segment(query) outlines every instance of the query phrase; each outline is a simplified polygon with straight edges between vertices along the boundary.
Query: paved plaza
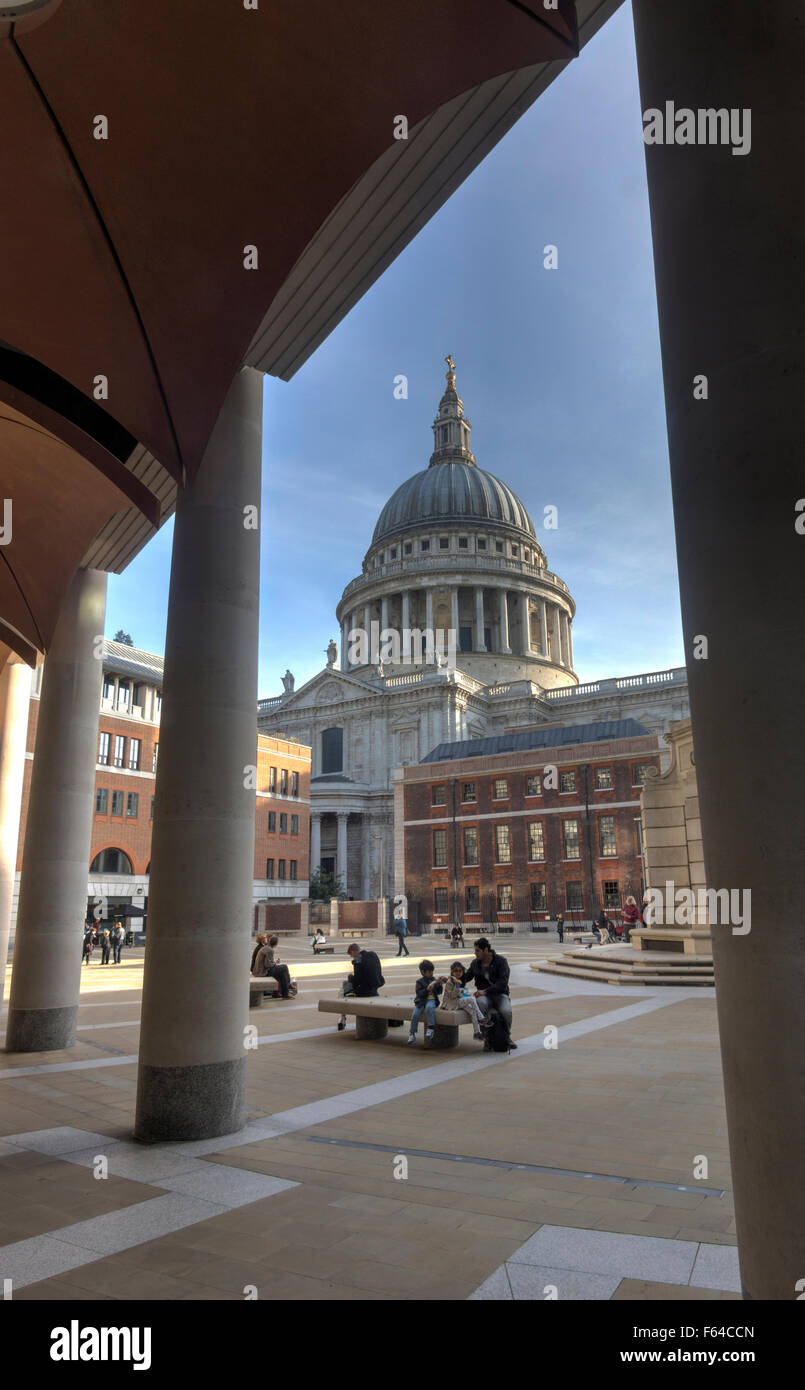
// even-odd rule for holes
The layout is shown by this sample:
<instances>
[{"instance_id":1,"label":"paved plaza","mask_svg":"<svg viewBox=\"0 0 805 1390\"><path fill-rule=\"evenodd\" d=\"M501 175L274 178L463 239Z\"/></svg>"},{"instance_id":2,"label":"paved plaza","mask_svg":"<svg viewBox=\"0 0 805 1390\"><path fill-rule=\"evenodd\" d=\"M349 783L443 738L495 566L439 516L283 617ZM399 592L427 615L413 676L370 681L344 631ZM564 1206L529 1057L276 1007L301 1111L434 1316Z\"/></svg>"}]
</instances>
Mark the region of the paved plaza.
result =
<instances>
[{"instance_id":1,"label":"paved plaza","mask_svg":"<svg viewBox=\"0 0 805 1390\"><path fill-rule=\"evenodd\" d=\"M300 987L296 1000L272 1001L243 1018L257 1030L248 1054L248 1126L240 1134L197 1142L146 1145L132 1143L143 953L129 950L122 965L84 967L77 1045L70 1051L0 1056L0 1219L5 1233L0 1268L16 1299L428 1299L736 1299L740 1288L713 989L615 987L535 974L532 963L559 950L554 935L497 942L511 963L516 1053L486 1056L464 1028L458 1049L442 1053L405 1047L407 1028L392 1029L383 1041L361 1042L316 1008L346 974L346 941L338 941L335 955L314 960L306 943L279 945ZM396 960L389 940L370 943L381 955L389 995L413 994L417 960L427 954L445 974L451 959L471 957L428 937L411 941L412 957Z\"/></svg>"}]
</instances>

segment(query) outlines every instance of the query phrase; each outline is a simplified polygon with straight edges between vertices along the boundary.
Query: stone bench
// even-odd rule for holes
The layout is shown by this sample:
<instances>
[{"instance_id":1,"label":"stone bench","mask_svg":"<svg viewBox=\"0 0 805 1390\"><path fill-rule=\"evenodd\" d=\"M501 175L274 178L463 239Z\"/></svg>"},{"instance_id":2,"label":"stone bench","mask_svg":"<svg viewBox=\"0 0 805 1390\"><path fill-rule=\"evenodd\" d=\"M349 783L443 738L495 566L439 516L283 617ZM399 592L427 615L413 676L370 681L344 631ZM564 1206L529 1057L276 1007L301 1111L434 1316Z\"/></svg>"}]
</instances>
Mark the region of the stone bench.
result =
<instances>
[{"instance_id":1,"label":"stone bench","mask_svg":"<svg viewBox=\"0 0 805 1390\"><path fill-rule=\"evenodd\" d=\"M277 998L281 997L280 987L274 976L256 977L249 975L249 1009L262 1007L264 994L268 992L270 997Z\"/></svg>"},{"instance_id":2,"label":"stone bench","mask_svg":"<svg viewBox=\"0 0 805 1390\"><path fill-rule=\"evenodd\" d=\"M321 945L319 946L313 946L313 952L315 955L322 954L333 954L336 948L332 945Z\"/></svg>"},{"instance_id":3,"label":"stone bench","mask_svg":"<svg viewBox=\"0 0 805 1390\"><path fill-rule=\"evenodd\" d=\"M403 1022L411 1020L413 1013L413 1002L379 996L364 998L351 997L319 1000L318 1010L326 1013L354 1015L356 1019L356 1037L361 1040L375 1040L387 1037L389 1021ZM431 1046L444 1049L457 1046L459 1037L459 1027L471 1021L464 1011L437 1009L435 1013L435 1030ZM424 1014L421 1021L424 1026L425 1018Z\"/></svg>"},{"instance_id":4,"label":"stone bench","mask_svg":"<svg viewBox=\"0 0 805 1390\"><path fill-rule=\"evenodd\" d=\"M375 929L367 928L356 928L352 929L345 927L340 927L339 930L342 936L356 938L371 937L378 934Z\"/></svg>"}]
</instances>

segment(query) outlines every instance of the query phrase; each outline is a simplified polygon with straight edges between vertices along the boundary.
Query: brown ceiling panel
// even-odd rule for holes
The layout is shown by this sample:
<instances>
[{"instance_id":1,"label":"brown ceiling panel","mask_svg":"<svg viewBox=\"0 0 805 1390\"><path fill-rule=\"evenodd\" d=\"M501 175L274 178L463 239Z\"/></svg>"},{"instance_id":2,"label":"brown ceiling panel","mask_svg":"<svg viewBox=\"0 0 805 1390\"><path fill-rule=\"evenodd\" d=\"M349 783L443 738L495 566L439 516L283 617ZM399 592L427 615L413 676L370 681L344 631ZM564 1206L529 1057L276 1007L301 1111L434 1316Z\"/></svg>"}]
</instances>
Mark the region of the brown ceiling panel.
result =
<instances>
[{"instance_id":1,"label":"brown ceiling panel","mask_svg":"<svg viewBox=\"0 0 805 1390\"><path fill-rule=\"evenodd\" d=\"M81 456L10 406L0 405L0 475L3 497L12 500L11 540L0 548L0 611L3 621L34 647L44 652L49 644L64 592L93 538L108 518L127 504L125 495Z\"/></svg>"},{"instance_id":2,"label":"brown ceiling panel","mask_svg":"<svg viewBox=\"0 0 805 1390\"><path fill-rule=\"evenodd\" d=\"M384 6L375 0L261 0L256 11L229 0L67 0L43 23L0 44L1 177L25 213L0 233L0 301L7 326L0 334L86 392L96 372L110 375L109 411L168 468L178 454L193 475L232 377L285 277L328 214L393 139L393 117L404 113L411 127L443 103L490 77L539 61L573 56L576 13L568 0L555 11L508 0L401 0ZM243 269L243 247L257 245L259 268ZM95 139L92 121L100 114L108 119L108 139Z\"/></svg>"}]
</instances>

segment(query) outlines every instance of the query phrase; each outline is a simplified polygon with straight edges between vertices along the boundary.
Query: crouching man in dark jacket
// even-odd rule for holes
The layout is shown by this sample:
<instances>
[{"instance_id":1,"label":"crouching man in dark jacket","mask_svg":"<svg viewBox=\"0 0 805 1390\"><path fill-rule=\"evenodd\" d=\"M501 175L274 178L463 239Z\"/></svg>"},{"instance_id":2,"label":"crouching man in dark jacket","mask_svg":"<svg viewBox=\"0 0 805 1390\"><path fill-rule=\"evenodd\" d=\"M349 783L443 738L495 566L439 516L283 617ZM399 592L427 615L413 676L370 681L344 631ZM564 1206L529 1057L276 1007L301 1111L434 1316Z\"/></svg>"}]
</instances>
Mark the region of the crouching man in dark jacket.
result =
<instances>
[{"instance_id":1,"label":"crouching man in dark jacket","mask_svg":"<svg viewBox=\"0 0 805 1390\"><path fill-rule=\"evenodd\" d=\"M512 1009L509 991L509 966L507 960L492 949L488 938L482 937L474 942L475 959L464 974L464 984L475 987L475 999L480 1012L487 1016L492 1008L498 1012L510 1031L512 1022ZM510 1043L511 1048L515 1048L516 1044Z\"/></svg>"},{"instance_id":2,"label":"crouching man in dark jacket","mask_svg":"<svg viewBox=\"0 0 805 1390\"><path fill-rule=\"evenodd\" d=\"M348 947L348 955L352 961L353 972L343 983L341 990L342 996L371 997L377 996L379 988L386 984L381 969L379 958L375 952L367 949L361 949L355 942ZM346 1015L342 1015L337 1025L339 1032L346 1027Z\"/></svg>"}]
</instances>

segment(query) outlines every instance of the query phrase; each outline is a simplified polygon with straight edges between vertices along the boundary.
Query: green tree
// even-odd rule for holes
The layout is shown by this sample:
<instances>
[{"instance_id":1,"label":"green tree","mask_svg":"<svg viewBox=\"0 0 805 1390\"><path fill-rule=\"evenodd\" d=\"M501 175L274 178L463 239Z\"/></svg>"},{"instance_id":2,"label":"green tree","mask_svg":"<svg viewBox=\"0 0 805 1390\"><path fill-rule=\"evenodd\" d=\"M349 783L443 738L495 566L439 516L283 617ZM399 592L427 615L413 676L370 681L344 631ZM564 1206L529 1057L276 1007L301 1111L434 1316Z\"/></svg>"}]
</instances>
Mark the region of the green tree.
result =
<instances>
[{"instance_id":1,"label":"green tree","mask_svg":"<svg viewBox=\"0 0 805 1390\"><path fill-rule=\"evenodd\" d=\"M310 877L309 900L321 900L328 901L333 898L345 899L347 895L342 881L333 874L323 873L319 870L315 870Z\"/></svg>"},{"instance_id":2,"label":"green tree","mask_svg":"<svg viewBox=\"0 0 805 1390\"><path fill-rule=\"evenodd\" d=\"M132 638L130 634L126 633L120 628L115 634L113 640L116 642L133 647L134 646Z\"/></svg>"}]
</instances>

